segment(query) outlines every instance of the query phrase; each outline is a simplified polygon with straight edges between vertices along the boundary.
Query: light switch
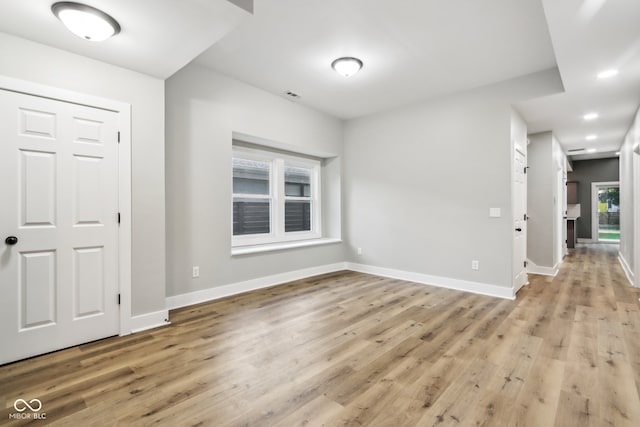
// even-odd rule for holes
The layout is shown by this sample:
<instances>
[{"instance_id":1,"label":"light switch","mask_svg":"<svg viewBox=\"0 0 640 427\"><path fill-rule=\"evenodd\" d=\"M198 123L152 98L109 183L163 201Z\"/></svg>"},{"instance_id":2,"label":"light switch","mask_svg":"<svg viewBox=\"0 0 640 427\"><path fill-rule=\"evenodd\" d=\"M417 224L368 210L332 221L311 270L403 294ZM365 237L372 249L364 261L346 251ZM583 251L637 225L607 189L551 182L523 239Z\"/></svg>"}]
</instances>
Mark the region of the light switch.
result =
<instances>
[{"instance_id":1,"label":"light switch","mask_svg":"<svg viewBox=\"0 0 640 427\"><path fill-rule=\"evenodd\" d=\"M493 218L497 218L501 217L501 209L499 208L490 208L490 211L489 216Z\"/></svg>"}]
</instances>

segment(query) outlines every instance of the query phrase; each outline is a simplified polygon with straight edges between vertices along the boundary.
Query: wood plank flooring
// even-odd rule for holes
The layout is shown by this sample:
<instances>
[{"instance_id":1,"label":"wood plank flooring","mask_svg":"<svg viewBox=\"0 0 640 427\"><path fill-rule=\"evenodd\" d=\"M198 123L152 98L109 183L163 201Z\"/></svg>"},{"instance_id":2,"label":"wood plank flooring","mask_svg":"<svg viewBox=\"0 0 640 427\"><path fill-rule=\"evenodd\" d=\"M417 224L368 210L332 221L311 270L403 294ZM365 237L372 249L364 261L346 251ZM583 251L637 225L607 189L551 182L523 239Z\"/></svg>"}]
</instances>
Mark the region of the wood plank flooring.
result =
<instances>
[{"instance_id":1,"label":"wood plank flooring","mask_svg":"<svg viewBox=\"0 0 640 427\"><path fill-rule=\"evenodd\" d=\"M640 426L640 291L630 286L617 262L616 245L583 245L566 258L558 277L530 276L531 284L523 288L514 302L351 272L343 272L321 276L170 312L173 325L125 337L115 337L0 367L0 424L83 426L127 425L278 426ZM40 398L47 420L10 420L14 400Z\"/></svg>"}]
</instances>

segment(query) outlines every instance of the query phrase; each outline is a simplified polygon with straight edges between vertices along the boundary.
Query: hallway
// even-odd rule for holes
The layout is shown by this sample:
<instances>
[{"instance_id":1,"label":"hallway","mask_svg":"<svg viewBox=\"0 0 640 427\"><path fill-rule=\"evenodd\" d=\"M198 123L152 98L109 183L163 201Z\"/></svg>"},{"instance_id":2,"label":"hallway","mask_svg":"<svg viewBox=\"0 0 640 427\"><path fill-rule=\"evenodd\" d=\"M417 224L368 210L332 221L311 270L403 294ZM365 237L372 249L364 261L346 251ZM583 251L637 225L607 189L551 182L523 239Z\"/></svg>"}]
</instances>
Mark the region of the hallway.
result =
<instances>
[{"instance_id":1,"label":"hallway","mask_svg":"<svg viewBox=\"0 0 640 427\"><path fill-rule=\"evenodd\" d=\"M565 259L557 277L530 276L531 284L518 294L519 304L510 317L517 319L530 335L544 338L541 353L549 357L542 389L555 388L554 395L559 391L559 403L555 420L555 426L640 425L640 313L638 300L640 289L632 288L619 265L617 244L579 244Z\"/></svg>"}]
</instances>

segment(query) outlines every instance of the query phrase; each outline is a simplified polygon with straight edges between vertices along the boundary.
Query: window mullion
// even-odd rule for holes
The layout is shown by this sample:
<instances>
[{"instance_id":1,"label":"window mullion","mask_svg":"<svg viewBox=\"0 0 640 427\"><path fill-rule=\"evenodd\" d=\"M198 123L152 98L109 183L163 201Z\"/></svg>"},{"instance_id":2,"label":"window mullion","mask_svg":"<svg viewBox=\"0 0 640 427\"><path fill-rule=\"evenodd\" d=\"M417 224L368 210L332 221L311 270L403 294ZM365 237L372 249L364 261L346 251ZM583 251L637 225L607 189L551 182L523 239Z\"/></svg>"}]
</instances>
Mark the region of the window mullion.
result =
<instances>
[{"instance_id":1,"label":"window mullion","mask_svg":"<svg viewBox=\"0 0 640 427\"><path fill-rule=\"evenodd\" d=\"M274 198L274 205L277 211L274 217L274 223L276 227L276 235L279 239L284 237L285 211L285 184L284 173L285 169L284 164L284 160L278 157L274 162L274 187L276 194Z\"/></svg>"}]
</instances>

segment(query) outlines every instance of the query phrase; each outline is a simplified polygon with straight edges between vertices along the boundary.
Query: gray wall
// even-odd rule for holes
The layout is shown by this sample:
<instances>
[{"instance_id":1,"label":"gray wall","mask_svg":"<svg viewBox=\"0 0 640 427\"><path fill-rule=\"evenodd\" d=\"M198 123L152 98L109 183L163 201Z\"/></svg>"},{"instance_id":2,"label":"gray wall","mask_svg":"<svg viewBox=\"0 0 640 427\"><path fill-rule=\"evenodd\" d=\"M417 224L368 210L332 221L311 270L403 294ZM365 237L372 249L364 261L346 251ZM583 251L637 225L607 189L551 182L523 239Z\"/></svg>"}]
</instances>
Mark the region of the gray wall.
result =
<instances>
[{"instance_id":1,"label":"gray wall","mask_svg":"<svg viewBox=\"0 0 640 427\"><path fill-rule=\"evenodd\" d=\"M581 205L581 216L577 221L577 238L591 239L592 237L591 186L593 182L619 181L619 158L615 158L573 161L573 172L568 173L568 181L578 181L578 201Z\"/></svg>"},{"instance_id":2,"label":"gray wall","mask_svg":"<svg viewBox=\"0 0 640 427\"><path fill-rule=\"evenodd\" d=\"M346 125L345 146L345 201L349 247L348 260L358 263L510 287L510 265L511 255L510 140L510 115L505 105L498 103L490 104L458 101L449 103L443 102L386 113L351 121ZM489 207L502 208L502 218L488 218ZM472 271L469 266L474 258L480 261L480 271ZM358 247L364 252L360 257L355 253Z\"/></svg>"},{"instance_id":3,"label":"gray wall","mask_svg":"<svg viewBox=\"0 0 640 427\"><path fill-rule=\"evenodd\" d=\"M527 176L527 207L529 219L527 225L527 255L529 259L539 266L554 267L553 246L553 188L555 179L552 170L552 144L553 136L550 131L529 136L530 142L528 149L528 164L529 168Z\"/></svg>"},{"instance_id":4,"label":"gray wall","mask_svg":"<svg viewBox=\"0 0 640 427\"><path fill-rule=\"evenodd\" d=\"M162 80L9 35L0 32L0 74L11 77L128 103L132 105L132 307L132 314L137 315L163 310L165 306L165 271L164 170L164 85Z\"/></svg>"},{"instance_id":5,"label":"gray wall","mask_svg":"<svg viewBox=\"0 0 640 427\"><path fill-rule=\"evenodd\" d=\"M555 73L546 73L455 95L388 112L351 120L345 124L345 213L348 242L347 260L358 263L506 287L512 287L512 250L513 242L511 194L511 97L532 96L555 90L558 86ZM502 211L502 218L489 218L489 207L499 207ZM471 262L474 258L481 263L478 271L471 270ZM357 255L357 248L362 248L362 255Z\"/></svg>"},{"instance_id":6,"label":"gray wall","mask_svg":"<svg viewBox=\"0 0 640 427\"><path fill-rule=\"evenodd\" d=\"M559 264L564 257L566 249L566 223L564 218L566 209L566 165L567 163L566 156L562 147L556 138L552 135L552 148L553 152L552 159L552 173L554 180L552 189L553 199L552 207L553 211L553 257L554 265Z\"/></svg>"},{"instance_id":7,"label":"gray wall","mask_svg":"<svg viewBox=\"0 0 640 427\"><path fill-rule=\"evenodd\" d=\"M310 150L337 154L325 167L323 179L323 198L324 230L332 237L341 237L341 188L342 122L339 120L193 64L187 66L166 81L166 124L167 254L167 297L286 272L345 261L342 243L241 256L231 256L231 169L232 135L236 132L278 142L303 152ZM200 278L192 279L191 272L194 265L200 266Z\"/></svg>"},{"instance_id":8,"label":"gray wall","mask_svg":"<svg viewBox=\"0 0 640 427\"><path fill-rule=\"evenodd\" d=\"M527 208L529 219L527 225L527 255L529 260L542 267L554 268L563 258L564 225L563 217L565 194L559 187L565 168L566 159L561 147L551 132L529 135L530 143L528 147L527 202Z\"/></svg>"},{"instance_id":9,"label":"gray wall","mask_svg":"<svg viewBox=\"0 0 640 427\"><path fill-rule=\"evenodd\" d=\"M621 232L620 253L625 262L635 274L636 284L640 286L640 278L638 272L638 266L640 262L638 255L640 242L639 230L640 224L640 214L638 210L640 205L640 154L633 152L640 145L640 110L636 114L635 119L626 135L621 149L620 162L620 195L621 201L620 210Z\"/></svg>"}]
</instances>

